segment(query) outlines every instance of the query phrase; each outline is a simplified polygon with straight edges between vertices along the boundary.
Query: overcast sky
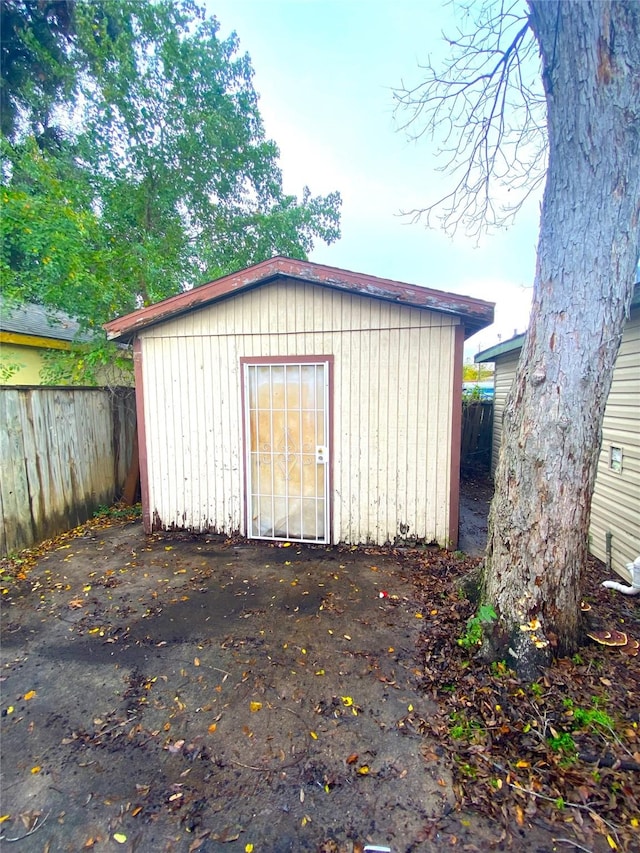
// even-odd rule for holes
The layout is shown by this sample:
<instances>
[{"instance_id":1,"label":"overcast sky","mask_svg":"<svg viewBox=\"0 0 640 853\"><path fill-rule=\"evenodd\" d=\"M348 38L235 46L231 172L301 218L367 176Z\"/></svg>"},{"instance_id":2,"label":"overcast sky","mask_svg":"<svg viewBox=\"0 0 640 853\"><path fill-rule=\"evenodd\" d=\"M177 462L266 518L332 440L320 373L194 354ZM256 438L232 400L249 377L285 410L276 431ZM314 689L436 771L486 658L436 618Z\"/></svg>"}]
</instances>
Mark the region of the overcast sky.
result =
<instances>
[{"instance_id":1,"label":"overcast sky","mask_svg":"<svg viewBox=\"0 0 640 853\"><path fill-rule=\"evenodd\" d=\"M446 54L447 48L440 32L455 32L457 9L438 0L206 0L207 8L220 20L222 38L235 29L243 52L249 52L255 73L254 81L267 134L279 145L285 190L299 196L306 184L314 195L338 190L342 196L342 238L332 246L317 245L310 258L316 262L497 302L495 325L473 337L465 349L465 357L526 329L533 280L541 193L527 203L513 226L477 240L458 233L453 239L420 223L414 224L400 212L425 206L447 179L437 168L442 165L428 140L413 142L399 128L399 118L394 115L393 88L421 81L419 64Z\"/></svg>"}]
</instances>

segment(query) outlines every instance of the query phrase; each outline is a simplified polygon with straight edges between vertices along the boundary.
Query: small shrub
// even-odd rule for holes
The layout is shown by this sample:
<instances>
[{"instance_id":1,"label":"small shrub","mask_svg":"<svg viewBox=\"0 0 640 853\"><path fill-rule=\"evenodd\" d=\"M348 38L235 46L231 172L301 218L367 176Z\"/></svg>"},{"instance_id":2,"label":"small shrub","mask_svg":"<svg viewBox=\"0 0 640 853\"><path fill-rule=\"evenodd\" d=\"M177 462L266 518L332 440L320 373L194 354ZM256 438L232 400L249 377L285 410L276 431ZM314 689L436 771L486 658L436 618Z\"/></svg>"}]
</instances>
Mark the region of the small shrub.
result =
<instances>
[{"instance_id":1,"label":"small shrub","mask_svg":"<svg viewBox=\"0 0 640 853\"><path fill-rule=\"evenodd\" d=\"M572 736L569 732L562 732L561 734L557 734L548 739L549 745L554 751L561 752L567 755L572 755L578 750Z\"/></svg>"},{"instance_id":2,"label":"small shrub","mask_svg":"<svg viewBox=\"0 0 640 853\"><path fill-rule=\"evenodd\" d=\"M477 614L468 620L465 632L457 641L458 645L467 650L481 645L484 630L483 626L491 624L497 617L495 610L489 605L481 605L478 610Z\"/></svg>"}]
</instances>

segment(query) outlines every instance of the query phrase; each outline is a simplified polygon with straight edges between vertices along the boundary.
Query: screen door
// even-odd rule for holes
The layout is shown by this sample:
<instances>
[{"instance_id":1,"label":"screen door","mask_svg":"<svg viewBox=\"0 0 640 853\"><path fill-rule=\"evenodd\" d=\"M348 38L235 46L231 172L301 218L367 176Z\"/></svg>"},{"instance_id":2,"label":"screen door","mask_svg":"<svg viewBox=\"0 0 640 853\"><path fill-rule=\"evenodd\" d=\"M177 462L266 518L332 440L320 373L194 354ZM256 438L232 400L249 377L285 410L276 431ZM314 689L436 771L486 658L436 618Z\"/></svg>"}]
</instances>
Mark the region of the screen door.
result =
<instances>
[{"instance_id":1,"label":"screen door","mask_svg":"<svg viewBox=\"0 0 640 853\"><path fill-rule=\"evenodd\" d=\"M244 364L246 436L247 454L246 464L247 482L248 536L258 538L324 543L328 542L328 496L329 474L328 425L329 362L280 363Z\"/></svg>"}]
</instances>

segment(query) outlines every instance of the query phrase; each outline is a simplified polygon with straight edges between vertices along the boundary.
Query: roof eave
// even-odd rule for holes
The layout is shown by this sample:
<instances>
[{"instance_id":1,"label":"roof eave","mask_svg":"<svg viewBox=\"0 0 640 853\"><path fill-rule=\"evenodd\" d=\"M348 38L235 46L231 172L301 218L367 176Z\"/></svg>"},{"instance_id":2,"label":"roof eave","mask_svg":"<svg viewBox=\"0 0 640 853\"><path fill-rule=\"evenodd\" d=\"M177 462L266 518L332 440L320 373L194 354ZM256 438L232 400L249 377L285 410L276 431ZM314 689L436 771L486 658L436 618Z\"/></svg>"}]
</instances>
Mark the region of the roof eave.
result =
<instances>
[{"instance_id":1,"label":"roof eave","mask_svg":"<svg viewBox=\"0 0 640 853\"><path fill-rule=\"evenodd\" d=\"M141 331L217 301L279 279L292 279L418 308L436 311L460 317L465 327L465 338L492 324L494 316L494 304L467 297L312 263L280 257L276 257L172 297L109 322L104 327L110 340L131 340Z\"/></svg>"},{"instance_id":2,"label":"roof eave","mask_svg":"<svg viewBox=\"0 0 640 853\"><path fill-rule=\"evenodd\" d=\"M526 336L526 332L513 337L507 341L500 343L478 353L474 357L474 363L481 363L490 362L501 356L513 353L521 348Z\"/></svg>"}]
</instances>

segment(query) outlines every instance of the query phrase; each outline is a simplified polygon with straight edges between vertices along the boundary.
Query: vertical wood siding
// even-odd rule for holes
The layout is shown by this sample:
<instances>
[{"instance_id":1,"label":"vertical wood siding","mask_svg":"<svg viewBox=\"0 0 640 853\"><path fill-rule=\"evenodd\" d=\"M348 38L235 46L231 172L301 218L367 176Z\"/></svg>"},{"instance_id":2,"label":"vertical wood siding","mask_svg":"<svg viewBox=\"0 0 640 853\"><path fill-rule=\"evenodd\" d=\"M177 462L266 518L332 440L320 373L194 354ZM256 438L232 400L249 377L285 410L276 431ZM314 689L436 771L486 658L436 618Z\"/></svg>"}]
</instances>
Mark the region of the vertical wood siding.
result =
<instances>
[{"instance_id":1,"label":"vertical wood siding","mask_svg":"<svg viewBox=\"0 0 640 853\"><path fill-rule=\"evenodd\" d=\"M266 285L141 332L150 519L155 528L184 528L198 531L245 532L240 357L334 356L332 412L332 542L385 543L407 538L448 544L454 342L457 318L301 283L293 282Z\"/></svg>"},{"instance_id":2,"label":"vertical wood siding","mask_svg":"<svg viewBox=\"0 0 640 853\"><path fill-rule=\"evenodd\" d=\"M611 532L612 568L625 576L624 564L633 561L640 553L640 310L635 310L625 328L605 412L602 443L592 507L590 534L590 551L606 563L606 533ZM623 449L622 471L618 473L610 469L610 453L611 445Z\"/></svg>"},{"instance_id":3,"label":"vertical wood siding","mask_svg":"<svg viewBox=\"0 0 640 853\"><path fill-rule=\"evenodd\" d=\"M134 395L130 389L118 394L100 389L48 388L4 388L0 389L0 453L2 460L2 476L0 480L0 510L2 514L0 533L0 553L5 554L24 548L69 529L87 520L101 504L112 504L126 477L135 429Z\"/></svg>"}]
</instances>

